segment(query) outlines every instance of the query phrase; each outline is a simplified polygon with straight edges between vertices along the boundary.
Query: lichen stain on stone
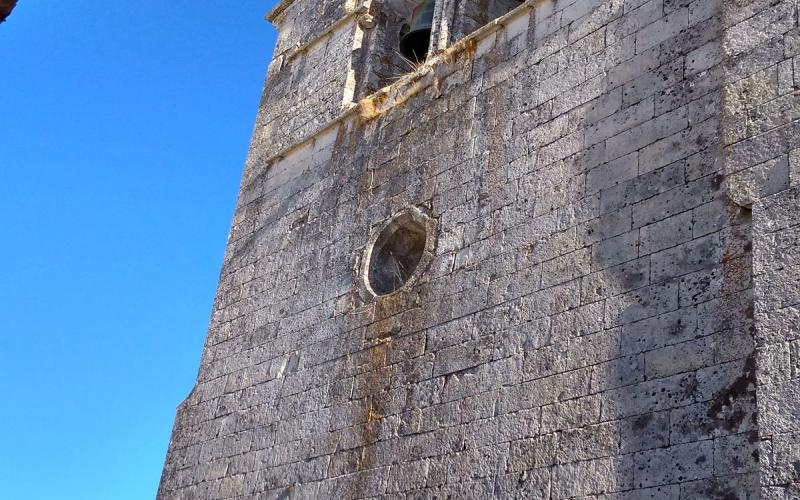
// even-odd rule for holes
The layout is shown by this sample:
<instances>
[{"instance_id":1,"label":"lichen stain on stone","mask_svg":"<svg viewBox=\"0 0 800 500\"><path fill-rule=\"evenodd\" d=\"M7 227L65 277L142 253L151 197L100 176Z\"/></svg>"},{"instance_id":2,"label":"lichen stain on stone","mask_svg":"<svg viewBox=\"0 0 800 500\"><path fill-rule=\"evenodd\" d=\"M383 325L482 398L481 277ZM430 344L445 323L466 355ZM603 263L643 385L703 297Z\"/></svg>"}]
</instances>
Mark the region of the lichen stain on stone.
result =
<instances>
[{"instance_id":1,"label":"lichen stain on stone","mask_svg":"<svg viewBox=\"0 0 800 500\"><path fill-rule=\"evenodd\" d=\"M649 425L653 419L653 413L648 413L638 417L634 420L633 425L634 429L639 430L645 429Z\"/></svg>"},{"instance_id":2,"label":"lichen stain on stone","mask_svg":"<svg viewBox=\"0 0 800 500\"><path fill-rule=\"evenodd\" d=\"M472 59L477 52L478 42L474 39L470 38L457 43L437 56L444 64L453 64L463 57L463 58Z\"/></svg>"},{"instance_id":3,"label":"lichen stain on stone","mask_svg":"<svg viewBox=\"0 0 800 500\"><path fill-rule=\"evenodd\" d=\"M373 404L370 404L368 408L366 421L368 425L369 424L376 422L383 418L383 415L377 411Z\"/></svg>"},{"instance_id":4,"label":"lichen stain on stone","mask_svg":"<svg viewBox=\"0 0 800 500\"><path fill-rule=\"evenodd\" d=\"M381 108L388 98L388 96L384 91L380 91L377 93L363 99L358 103L360 117L365 121L371 121L381 116L382 112Z\"/></svg>"},{"instance_id":5,"label":"lichen stain on stone","mask_svg":"<svg viewBox=\"0 0 800 500\"><path fill-rule=\"evenodd\" d=\"M376 301L376 314L378 318L389 318L416 305L418 301L416 300L417 295L404 290L390 295L378 297ZM392 325L391 330L397 330L398 332L402 330L402 324Z\"/></svg>"},{"instance_id":6,"label":"lichen stain on stone","mask_svg":"<svg viewBox=\"0 0 800 500\"><path fill-rule=\"evenodd\" d=\"M370 446L379 440L382 425L385 416L380 408L382 399L390 385L390 373L383 369L386 367L388 350L390 349L392 337L384 336L371 341L365 340L370 344L367 348L368 356L367 365L363 367L363 373L382 374L378 377L366 376L365 380L367 385L365 391L369 400L365 413L361 420L362 424L357 426L360 433L360 440L362 444L361 455L356 471L360 472L374 468L376 459L374 451ZM359 496L364 496L367 490L367 476L357 474L354 487Z\"/></svg>"},{"instance_id":7,"label":"lichen stain on stone","mask_svg":"<svg viewBox=\"0 0 800 500\"><path fill-rule=\"evenodd\" d=\"M715 395L707 411L707 415L714 423L705 424L710 432L720 427L727 431L735 431L744 421L749 413L733 406L739 401L746 398L754 397L756 369L755 355L751 354L746 360L743 374L721 391ZM755 413L752 418L756 418Z\"/></svg>"}]
</instances>

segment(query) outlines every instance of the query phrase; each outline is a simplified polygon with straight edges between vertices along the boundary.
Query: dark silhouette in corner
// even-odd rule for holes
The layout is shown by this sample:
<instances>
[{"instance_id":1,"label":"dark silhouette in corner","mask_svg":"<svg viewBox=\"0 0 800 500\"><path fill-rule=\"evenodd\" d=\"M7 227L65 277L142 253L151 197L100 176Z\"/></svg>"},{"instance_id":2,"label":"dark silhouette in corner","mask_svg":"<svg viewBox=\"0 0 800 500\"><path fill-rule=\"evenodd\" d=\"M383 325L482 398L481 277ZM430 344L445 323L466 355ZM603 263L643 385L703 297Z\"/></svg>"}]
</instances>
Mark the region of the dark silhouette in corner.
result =
<instances>
[{"instance_id":1,"label":"dark silhouette in corner","mask_svg":"<svg viewBox=\"0 0 800 500\"><path fill-rule=\"evenodd\" d=\"M16 5L18 0L0 0L0 23L4 22L10 14Z\"/></svg>"}]
</instances>

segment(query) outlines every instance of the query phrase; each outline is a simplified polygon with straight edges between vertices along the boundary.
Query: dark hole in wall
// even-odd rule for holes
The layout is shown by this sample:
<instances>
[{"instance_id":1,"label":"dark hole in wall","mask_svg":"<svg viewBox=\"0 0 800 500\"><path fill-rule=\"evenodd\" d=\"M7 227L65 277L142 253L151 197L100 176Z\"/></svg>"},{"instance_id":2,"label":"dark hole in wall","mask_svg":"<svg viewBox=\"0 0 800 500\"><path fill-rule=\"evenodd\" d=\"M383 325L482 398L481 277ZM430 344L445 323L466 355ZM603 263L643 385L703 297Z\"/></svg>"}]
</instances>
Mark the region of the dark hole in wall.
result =
<instances>
[{"instance_id":1,"label":"dark hole in wall","mask_svg":"<svg viewBox=\"0 0 800 500\"><path fill-rule=\"evenodd\" d=\"M409 279L413 274L419 263L425 250L427 238L425 226L408 214L404 214L393 220L380 234L371 251L368 273L368 279L371 289L378 295L385 295L400 289Z\"/></svg>"}]
</instances>

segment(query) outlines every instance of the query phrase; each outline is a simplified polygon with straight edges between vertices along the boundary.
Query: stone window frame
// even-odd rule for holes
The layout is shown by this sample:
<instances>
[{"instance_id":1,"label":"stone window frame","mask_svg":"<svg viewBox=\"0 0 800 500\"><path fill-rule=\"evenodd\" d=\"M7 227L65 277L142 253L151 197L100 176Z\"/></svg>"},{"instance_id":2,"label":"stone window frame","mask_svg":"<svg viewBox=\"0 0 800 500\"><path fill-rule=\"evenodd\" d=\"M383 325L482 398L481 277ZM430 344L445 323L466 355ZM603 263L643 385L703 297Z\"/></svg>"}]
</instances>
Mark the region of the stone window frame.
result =
<instances>
[{"instance_id":1,"label":"stone window frame","mask_svg":"<svg viewBox=\"0 0 800 500\"><path fill-rule=\"evenodd\" d=\"M437 243L437 230L438 221L423 207L414 206L406 208L394 213L377 225L373 226L368 240L361 255L360 262L357 266L357 273L356 280L358 293L365 302L391 297L406 291L414 286L429 267L434 257ZM405 282L394 291L384 294L380 294L374 291L369 281L369 275L372 253L378 240L383 233L387 229L399 219L408 215L425 228L426 236L425 246L419 261L414 270Z\"/></svg>"}]
</instances>

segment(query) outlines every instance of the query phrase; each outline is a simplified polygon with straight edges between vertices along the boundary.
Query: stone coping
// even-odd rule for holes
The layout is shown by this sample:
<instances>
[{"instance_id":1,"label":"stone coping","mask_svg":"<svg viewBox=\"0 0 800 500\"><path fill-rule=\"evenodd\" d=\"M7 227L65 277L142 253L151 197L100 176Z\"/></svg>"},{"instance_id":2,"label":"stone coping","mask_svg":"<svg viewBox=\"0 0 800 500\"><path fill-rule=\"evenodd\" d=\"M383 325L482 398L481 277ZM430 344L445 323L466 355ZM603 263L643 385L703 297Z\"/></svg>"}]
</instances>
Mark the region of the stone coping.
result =
<instances>
[{"instance_id":1,"label":"stone coping","mask_svg":"<svg viewBox=\"0 0 800 500\"><path fill-rule=\"evenodd\" d=\"M295 0L282 0L279 4L272 9L266 16L266 18L269 22L274 23L279 16L290 6L294 3Z\"/></svg>"},{"instance_id":2,"label":"stone coping","mask_svg":"<svg viewBox=\"0 0 800 500\"><path fill-rule=\"evenodd\" d=\"M266 20L274 24L276 23L279 16L296 1L294 0L282 0L281 2L270 11L269 11L265 17ZM355 9L355 4L360 0L346 0L345 10L349 13Z\"/></svg>"},{"instance_id":3,"label":"stone coping","mask_svg":"<svg viewBox=\"0 0 800 500\"><path fill-rule=\"evenodd\" d=\"M293 59L304 52L315 46L320 42L335 32L355 19L360 17L368 12L368 7L362 6L347 14L324 29L316 36L304 44L296 46L281 54L276 54L276 56L284 55L289 60Z\"/></svg>"}]
</instances>

